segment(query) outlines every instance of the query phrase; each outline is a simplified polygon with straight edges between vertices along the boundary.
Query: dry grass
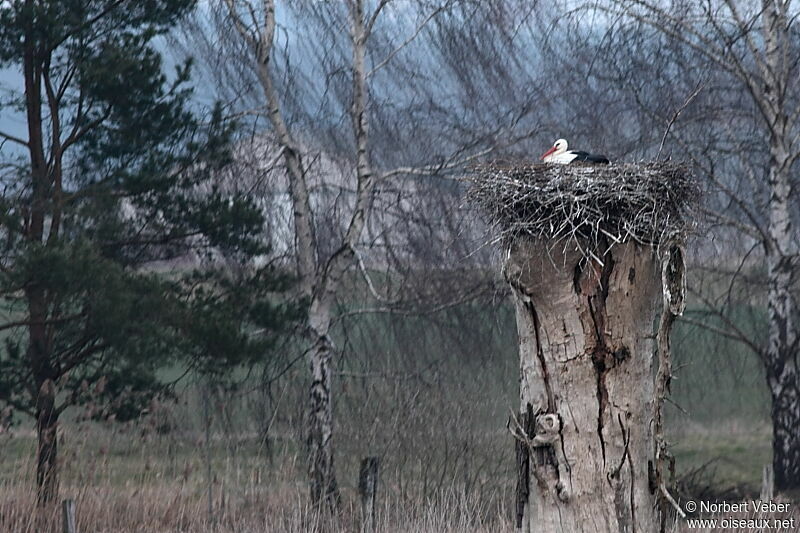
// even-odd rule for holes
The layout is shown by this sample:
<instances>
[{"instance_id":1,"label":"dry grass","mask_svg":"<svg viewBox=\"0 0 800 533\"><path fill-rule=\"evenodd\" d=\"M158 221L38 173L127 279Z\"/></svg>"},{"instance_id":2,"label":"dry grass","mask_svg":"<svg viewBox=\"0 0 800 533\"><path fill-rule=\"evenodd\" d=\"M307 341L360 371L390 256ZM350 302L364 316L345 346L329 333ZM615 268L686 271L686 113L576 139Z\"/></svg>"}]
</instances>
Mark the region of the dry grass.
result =
<instances>
[{"instance_id":1,"label":"dry grass","mask_svg":"<svg viewBox=\"0 0 800 533\"><path fill-rule=\"evenodd\" d=\"M184 391L179 403L151 413L150 418L128 426L63 419L61 434L62 482L61 497L76 499L79 533L222 532L360 532L355 486L359 460L367 454L383 457L377 531L393 533L513 532L514 449L505 427L510 405L516 405L518 369L515 336L484 331L493 323L482 308L473 321L464 320L453 339L432 337L415 322L406 324L392 317L363 328L365 342L363 367L351 358L343 371L354 371L355 377L339 376L338 414L336 463L343 492L344 513L334 526L322 529L323 522L308 506L303 450L302 416L306 387L300 377L276 389L275 418L269 452L263 448L258 429L266 411L258 391L232 395L229 391L212 396L212 514L208 513L208 481L202 403L198 395ZM61 533L56 513L37 524L32 488L34 436L32 421L24 420L11 438L0 433L0 533ZM730 446L738 446L736 458L752 455L751 418L736 431L727 426L679 424L683 455L678 468L733 453ZM721 371L711 358L708 363L693 367L704 383ZM757 485L763 460L758 455L744 478ZM705 403L685 407L702 411L711 407ZM769 437L757 441L767 453ZM388 377L360 378L381 371ZM702 429L703 441L690 437ZM494 354L483 363L479 355ZM513 323L513 312L502 323ZM433 354L431 347L445 348Z\"/></svg>"},{"instance_id":2,"label":"dry grass","mask_svg":"<svg viewBox=\"0 0 800 533\"><path fill-rule=\"evenodd\" d=\"M156 533L177 532L210 533L214 532L337 533L361 531L360 508L355 488L346 484L342 489L343 512L338 516L321 515L309 506L301 454L285 448L279 451L273 465L253 449L231 452L223 443L224 435L212 435L218 446L213 451L211 479L207 475L203 442L188 448L173 460L165 456L163 443L157 438L84 424L81 431L65 430L60 498L76 501L78 532L83 533ZM486 491L469 491L452 479L433 496L425 498L417 486L396 486L397 472L383 472L378 496L377 530L386 532L501 533L513 529L504 505L512 500L511 494ZM0 454L11 451L9 443L15 441L17 458L3 461L0 479L0 531L4 533L61 533L61 515L57 505L43 512L37 508L32 479L34 468L31 454L25 452L34 444L33 436L26 432L0 439Z\"/></svg>"},{"instance_id":3,"label":"dry grass","mask_svg":"<svg viewBox=\"0 0 800 533\"><path fill-rule=\"evenodd\" d=\"M209 515L206 495L198 489L175 483L133 488L94 487L87 490L66 486L62 492L64 496L76 493L77 527L81 533L161 533L181 531L199 533L223 532L332 533L361 531L359 507L350 495L345 495L344 511L339 517L321 516L308 507L305 491L289 486L265 488L244 498L215 498L213 515ZM512 524L497 517L486 518L486 509L482 509L481 504L458 492L449 492L436 501L405 502L391 496L383 499L377 513L377 530L384 532L500 533L513 530ZM16 533L61 533L59 509L51 509L43 515L37 512L33 492L5 487L0 490L0 530Z\"/></svg>"},{"instance_id":4,"label":"dry grass","mask_svg":"<svg viewBox=\"0 0 800 533\"><path fill-rule=\"evenodd\" d=\"M272 467L263 457L246 452L228 454L222 446L215 453L211 483L212 502L210 512L202 446L189 448L174 461L168 460L156 439L136 437L136 433L88 427L81 436L69 432L64 440L73 447L64 457L61 497L75 499L77 508L78 530L82 533L221 533L225 532L324 533L361 532L359 505L354 487L346 484L343 488L343 511L340 517L321 516L309 508L301 455L288 449L279 450ZM514 500L509 486L482 491L465 489L464 485L452 478L432 495L424 498L419 486L397 486L398 472L383 472L379 493L376 531L391 533L510 533L514 530L509 506ZM61 533L60 516L57 508L43 514L37 512L31 481L32 462L29 456L20 453L18 460L4 461L0 485L0 530L4 533ZM686 521L677 518L671 525L671 532L714 531L709 529L690 529ZM14 438L32 446L31 435L24 434ZM7 440L0 443L0 451L8 451ZM796 509L780 516L798 516ZM756 530L730 529L742 533ZM429 453L419 447L418 454Z\"/></svg>"},{"instance_id":5,"label":"dry grass","mask_svg":"<svg viewBox=\"0 0 800 533\"><path fill-rule=\"evenodd\" d=\"M171 532L214 533L230 532L245 533L345 533L362 531L360 516L357 503L351 494L345 494L343 513L335 518L319 515L307 506L305 491L296 486L266 487L250 493L247 498L215 498L213 515L209 515L206 496L200 489L180 483L164 483L138 487L64 487L63 495L77 494L78 530L82 533L163 533ZM502 508L487 509L480 502L457 491L447 491L434 501L406 501L399 499L390 491L389 497L384 497L377 513L376 531L388 533L511 533L514 529L511 521L499 517L508 515ZM36 512L34 495L17 487L2 487L0 491L0 530L12 533L61 533L60 516L57 508L43 515ZM738 513L719 515L716 519L756 517L772 519L795 517L795 524L800 524L800 515L795 508L787 513ZM712 532L720 529L693 527L684 519L675 519L668 530L674 533L687 533L693 531ZM742 533L780 530L744 528L725 530Z\"/></svg>"}]
</instances>

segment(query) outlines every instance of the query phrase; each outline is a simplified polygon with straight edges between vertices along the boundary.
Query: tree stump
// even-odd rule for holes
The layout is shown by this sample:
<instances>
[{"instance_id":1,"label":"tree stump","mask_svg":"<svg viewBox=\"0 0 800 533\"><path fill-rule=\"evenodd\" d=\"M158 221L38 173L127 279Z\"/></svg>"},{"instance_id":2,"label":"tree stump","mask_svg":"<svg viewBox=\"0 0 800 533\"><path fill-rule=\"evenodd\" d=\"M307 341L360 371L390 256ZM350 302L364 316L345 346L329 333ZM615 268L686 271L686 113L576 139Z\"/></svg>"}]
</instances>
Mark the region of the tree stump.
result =
<instances>
[{"instance_id":1,"label":"tree stump","mask_svg":"<svg viewBox=\"0 0 800 533\"><path fill-rule=\"evenodd\" d=\"M654 388L653 325L657 312L656 301L661 294L660 265L651 249L634 244L618 245L602 256L602 263L584 257L577 251L554 257L543 255L534 241L519 239L512 244L504 272L513 289L520 346L520 385L521 411L527 422L515 431L531 451L528 461L528 495L522 511L522 530L533 532L567 532L590 531L607 532L658 531L655 490L651 488L648 474L654 463Z\"/></svg>"},{"instance_id":2,"label":"tree stump","mask_svg":"<svg viewBox=\"0 0 800 533\"><path fill-rule=\"evenodd\" d=\"M669 333L672 321L683 310L684 276L683 240L698 195L684 168L662 163L645 165L573 166L543 165L482 167L472 177L471 199L487 213L494 227L500 229L506 255L504 274L512 289L518 330L520 363L520 411L509 424L515 439L518 477L516 504L517 528L527 533L623 533L663 531L669 504L667 476L668 452L662 434L662 402L670 384Z\"/></svg>"}]
</instances>

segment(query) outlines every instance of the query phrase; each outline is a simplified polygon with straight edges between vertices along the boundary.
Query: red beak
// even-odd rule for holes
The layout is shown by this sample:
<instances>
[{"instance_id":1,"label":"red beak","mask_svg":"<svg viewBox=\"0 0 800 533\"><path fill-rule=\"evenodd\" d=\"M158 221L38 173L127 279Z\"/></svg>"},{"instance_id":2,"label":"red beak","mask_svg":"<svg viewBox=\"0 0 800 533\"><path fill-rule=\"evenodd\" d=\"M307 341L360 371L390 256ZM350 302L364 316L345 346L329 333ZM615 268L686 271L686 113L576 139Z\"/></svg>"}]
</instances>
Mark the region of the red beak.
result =
<instances>
[{"instance_id":1,"label":"red beak","mask_svg":"<svg viewBox=\"0 0 800 533\"><path fill-rule=\"evenodd\" d=\"M544 160L543 159L556 151L556 147L554 146L552 147L539 158L542 160Z\"/></svg>"}]
</instances>

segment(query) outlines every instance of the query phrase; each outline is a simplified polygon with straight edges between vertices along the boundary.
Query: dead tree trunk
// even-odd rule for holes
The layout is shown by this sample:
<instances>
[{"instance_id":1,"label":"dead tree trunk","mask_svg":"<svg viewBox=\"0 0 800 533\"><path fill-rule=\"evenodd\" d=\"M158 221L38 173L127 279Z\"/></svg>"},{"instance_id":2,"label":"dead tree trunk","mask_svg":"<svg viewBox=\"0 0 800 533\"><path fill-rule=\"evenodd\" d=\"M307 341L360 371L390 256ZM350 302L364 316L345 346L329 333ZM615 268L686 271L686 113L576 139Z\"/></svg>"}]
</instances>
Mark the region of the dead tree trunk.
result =
<instances>
[{"instance_id":1,"label":"dead tree trunk","mask_svg":"<svg viewBox=\"0 0 800 533\"><path fill-rule=\"evenodd\" d=\"M647 475L654 465L655 436L652 421L654 410L654 364L653 325L661 292L660 264L652 248L635 244L617 245L606 253L595 254L603 261L588 259L579 251L548 255L546 244L518 237L510 247L504 274L513 288L520 344L521 410L527 423L520 424L515 431L529 449L527 498L519 498L522 531L547 533L586 531L609 532L658 531L657 495Z\"/></svg>"},{"instance_id":2,"label":"dead tree trunk","mask_svg":"<svg viewBox=\"0 0 800 533\"><path fill-rule=\"evenodd\" d=\"M584 165L488 165L475 169L468 197L484 211L494 226L502 231L507 253L504 274L513 291L519 337L521 410L511 429L517 441L517 527L528 533L623 533L663 531L667 501L671 504L665 472L669 459L661 431L661 406L669 385L669 333L672 321L683 309L684 278L683 239L692 222L699 191L684 166L655 162L644 164ZM653 334L657 312L662 311L657 336Z\"/></svg>"}]
</instances>

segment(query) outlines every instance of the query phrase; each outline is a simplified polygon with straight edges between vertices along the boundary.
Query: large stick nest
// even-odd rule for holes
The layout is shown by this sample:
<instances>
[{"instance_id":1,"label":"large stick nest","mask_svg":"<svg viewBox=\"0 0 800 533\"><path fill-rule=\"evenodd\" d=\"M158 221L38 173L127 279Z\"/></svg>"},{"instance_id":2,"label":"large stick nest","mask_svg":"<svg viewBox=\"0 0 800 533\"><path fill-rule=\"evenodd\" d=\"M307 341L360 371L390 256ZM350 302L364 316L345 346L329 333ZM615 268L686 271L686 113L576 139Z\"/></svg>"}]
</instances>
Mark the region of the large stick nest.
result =
<instances>
[{"instance_id":1,"label":"large stick nest","mask_svg":"<svg viewBox=\"0 0 800 533\"><path fill-rule=\"evenodd\" d=\"M474 167L465 179L471 184L466 198L482 210L501 238L528 235L549 243L551 247L565 243L573 243L590 254L603 242L608 247L616 243L634 241L641 244L657 247L668 239L682 240L693 228L700 191L694 178L685 165L668 162L650 162L603 165L572 164L568 165L491 163Z\"/></svg>"}]
</instances>

